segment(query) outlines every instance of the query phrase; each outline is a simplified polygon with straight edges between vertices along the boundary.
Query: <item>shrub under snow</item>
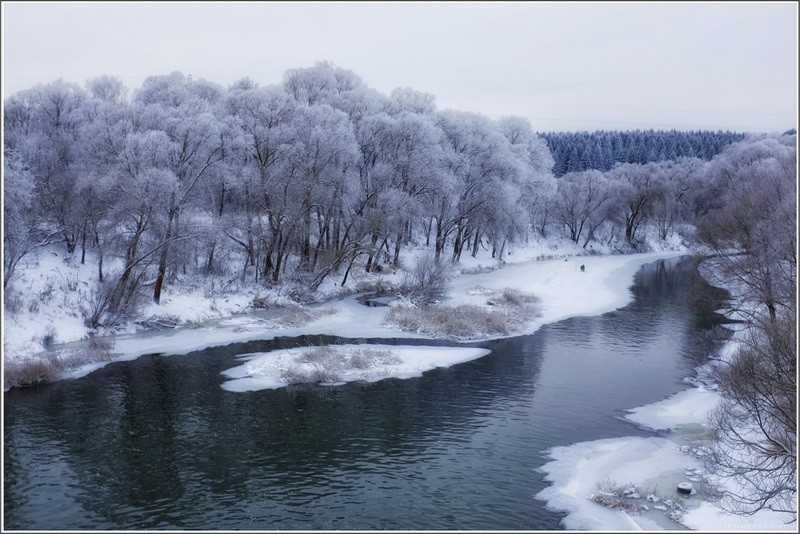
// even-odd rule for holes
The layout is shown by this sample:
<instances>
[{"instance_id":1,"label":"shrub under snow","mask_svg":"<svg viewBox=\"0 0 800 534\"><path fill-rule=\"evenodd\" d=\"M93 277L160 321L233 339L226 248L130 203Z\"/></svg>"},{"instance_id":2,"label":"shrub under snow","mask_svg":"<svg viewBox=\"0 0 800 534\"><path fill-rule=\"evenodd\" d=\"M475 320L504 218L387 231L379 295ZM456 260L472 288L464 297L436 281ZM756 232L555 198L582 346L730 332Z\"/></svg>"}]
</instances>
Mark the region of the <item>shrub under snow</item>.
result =
<instances>
[{"instance_id":1,"label":"shrub under snow","mask_svg":"<svg viewBox=\"0 0 800 534\"><path fill-rule=\"evenodd\" d=\"M94 363L111 360L111 350L113 346L113 342L92 337L83 348L54 351L49 356L7 361L4 365L4 388L27 386L52 382L58 379L61 374L86 364Z\"/></svg>"},{"instance_id":2,"label":"shrub under snow","mask_svg":"<svg viewBox=\"0 0 800 534\"><path fill-rule=\"evenodd\" d=\"M446 283L452 275L452 265L444 261L436 261L433 254L426 254L419 257L408 270L397 292L405 298L414 302L429 304L442 299L446 293Z\"/></svg>"},{"instance_id":3,"label":"shrub under snow","mask_svg":"<svg viewBox=\"0 0 800 534\"><path fill-rule=\"evenodd\" d=\"M372 348L371 347L342 349L334 346L319 346L306 351L294 359L293 363L281 372L281 377L287 384L320 383L326 383L341 382L343 374L354 369L367 370L373 367L397 364L401 363L401 359L389 350Z\"/></svg>"},{"instance_id":4,"label":"shrub under snow","mask_svg":"<svg viewBox=\"0 0 800 534\"><path fill-rule=\"evenodd\" d=\"M603 506L633 514L637 514L650 509L646 502L655 503L652 507L667 514L669 518L675 522L680 523L685 507L679 502L673 499L665 498L652 491L644 491L632 484L620 485L609 480L598 483L594 492L589 496L589 500ZM646 493L646 497L642 496Z\"/></svg>"},{"instance_id":5,"label":"shrub under snow","mask_svg":"<svg viewBox=\"0 0 800 534\"><path fill-rule=\"evenodd\" d=\"M298 327L303 326L321 317L334 314L338 311L335 308L329 307L310 308L298 306L284 306L277 309L277 314L273 319L275 326L285 328Z\"/></svg>"}]
</instances>

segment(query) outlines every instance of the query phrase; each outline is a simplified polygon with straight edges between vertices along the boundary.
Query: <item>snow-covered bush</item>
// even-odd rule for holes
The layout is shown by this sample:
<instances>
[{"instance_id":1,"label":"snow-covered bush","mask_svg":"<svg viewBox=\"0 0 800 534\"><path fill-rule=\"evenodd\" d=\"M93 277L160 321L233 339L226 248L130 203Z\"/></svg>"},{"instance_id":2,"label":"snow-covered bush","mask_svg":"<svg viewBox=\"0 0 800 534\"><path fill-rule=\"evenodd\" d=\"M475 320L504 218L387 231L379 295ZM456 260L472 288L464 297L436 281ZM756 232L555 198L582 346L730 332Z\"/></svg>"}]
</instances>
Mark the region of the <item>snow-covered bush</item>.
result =
<instances>
[{"instance_id":1,"label":"snow-covered bush","mask_svg":"<svg viewBox=\"0 0 800 534\"><path fill-rule=\"evenodd\" d=\"M263 296L257 293L253 298L251 304L252 308L257 309L266 309L271 307L275 305L273 300L268 296Z\"/></svg>"},{"instance_id":2,"label":"snow-covered bush","mask_svg":"<svg viewBox=\"0 0 800 534\"><path fill-rule=\"evenodd\" d=\"M324 368L320 365L311 365L309 366L291 366L283 371L281 377L286 383L291 384L322 383L339 382L339 375L333 370Z\"/></svg>"},{"instance_id":3,"label":"snow-covered bush","mask_svg":"<svg viewBox=\"0 0 800 534\"><path fill-rule=\"evenodd\" d=\"M358 369L367 369L377 364L384 364L399 363L400 361L390 350L369 348L364 348L353 351L349 356L349 363L351 367Z\"/></svg>"},{"instance_id":4,"label":"snow-covered bush","mask_svg":"<svg viewBox=\"0 0 800 534\"><path fill-rule=\"evenodd\" d=\"M50 382L54 381L57 377L58 371L55 365L50 361L39 359L33 359L24 361L13 361L4 365L4 388L26 386Z\"/></svg>"},{"instance_id":5,"label":"snow-covered bush","mask_svg":"<svg viewBox=\"0 0 800 534\"><path fill-rule=\"evenodd\" d=\"M420 256L406 273L397 292L415 302L427 304L441 300L446 292L446 284L452 273L452 265L444 261L437 262L433 254L429 253Z\"/></svg>"},{"instance_id":6,"label":"snow-covered bush","mask_svg":"<svg viewBox=\"0 0 800 534\"><path fill-rule=\"evenodd\" d=\"M500 291L483 288L475 288L482 294L491 295L484 306L473 304L461 304L453 306L436 305L418 306L409 304L407 299L392 307L386 318L387 325L398 329L436 337L464 340L490 337L518 332L535 317L541 316L540 300L537 296L512 288L506 288Z\"/></svg>"},{"instance_id":7,"label":"snow-covered bush","mask_svg":"<svg viewBox=\"0 0 800 534\"><path fill-rule=\"evenodd\" d=\"M504 335L509 333L507 321L503 313L476 305L464 304L456 306L424 306L416 308L404 307L392 307L386 319L387 324L403 330L436 337L444 337L456 339L467 339L480 338L495 335Z\"/></svg>"},{"instance_id":8,"label":"snow-covered bush","mask_svg":"<svg viewBox=\"0 0 800 534\"><path fill-rule=\"evenodd\" d=\"M7 361L4 365L4 384L5 388L27 386L56 381L61 374L86 364L110 360L114 342L107 339L91 338L82 348L54 351L47 356Z\"/></svg>"},{"instance_id":9,"label":"snow-covered bush","mask_svg":"<svg viewBox=\"0 0 800 534\"><path fill-rule=\"evenodd\" d=\"M90 291L83 298L83 302L80 306L85 325L92 330L100 327L112 327L135 316L141 306L141 299L138 293L138 282L122 282L115 276L107 276L102 282L98 281Z\"/></svg>"},{"instance_id":10,"label":"snow-covered bush","mask_svg":"<svg viewBox=\"0 0 800 534\"><path fill-rule=\"evenodd\" d=\"M498 297L492 298L487 301L487 304L494 305L502 305L518 307L540 303L541 299L537 296L530 293L527 293L515 288L508 287L503 289Z\"/></svg>"},{"instance_id":11,"label":"snow-covered bush","mask_svg":"<svg viewBox=\"0 0 800 534\"><path fill-rule=\"evenodd\" d=\"M17 291L7 288L4 292L4 296L3 303L6 314L17 314L22 310L24 301L21 294Z\"/></svg>"},{"instance_id":12,"label":"snow-covered bush","mask_svg":"<svg viewBox=\"0 0 800 534\"><path fill-rule=\"evenodd\" d=\"M640 496L639 492L633 484L622 486L618 485L613 482L608 480L598 483L594 492L589 496L589 500L596 503L615 510L621 510L633 514L637 514L648 509L647 505L638 500Z\"/></svg>"},{"instance_id":13,"label":"snow-covered bush","mask_svg":"<svg viewBox=\"0 0 800 534\"><path fill-rule=\"evenodd\" d=\"M390 365L402 362L393 352L387 349L378 349L369 347L344 350L333 346L312 347L295 358L292 364L282 371L281 378L289 384L341 382L343 374L354 369L364 370L381 365Z\"/></svg>"},{"instance_id":14,"label":"snow-covered bush","mask_svg":"<svg viewBox=\"0 0 800 534\"><path fill-rule=\"evenodd\" d=\"M303 326L319 318L336 313L335 309L331 307L315 308L310 308L298 306L284 306L277 309L279 314L273 320L276 325L280 327L286 328Z\"/></svg>"},{"instance_id":15,"label":"snow-covered bush","mask_svg":"<svg viewBox=\"0 0 800 534\"><path fill-rule=\"evenodd\" d=\"M45 330L44 334L40 337L40 342L43 347L50 347L56 343L57 337L57 333L55 329L52 325L48 325Z\"/></svg>"},{"instance_id":16,"label":"snow-covered bush","mask_svg":"<svg viewBox=\"0 0 800 534\"><path fill-rule=\"evenodd\" d=\"M610 480L597 483L595 490L588 498L593 502L614 509L633 514L637 514L650 509L650 505L654 509L663 512L674 521L680 523L685 507L681 502L674 499L666 498L651 488L640 488L632 483L620 484ZM649 505L646 503L654 503Z\"/></svg>"}]
</instances>

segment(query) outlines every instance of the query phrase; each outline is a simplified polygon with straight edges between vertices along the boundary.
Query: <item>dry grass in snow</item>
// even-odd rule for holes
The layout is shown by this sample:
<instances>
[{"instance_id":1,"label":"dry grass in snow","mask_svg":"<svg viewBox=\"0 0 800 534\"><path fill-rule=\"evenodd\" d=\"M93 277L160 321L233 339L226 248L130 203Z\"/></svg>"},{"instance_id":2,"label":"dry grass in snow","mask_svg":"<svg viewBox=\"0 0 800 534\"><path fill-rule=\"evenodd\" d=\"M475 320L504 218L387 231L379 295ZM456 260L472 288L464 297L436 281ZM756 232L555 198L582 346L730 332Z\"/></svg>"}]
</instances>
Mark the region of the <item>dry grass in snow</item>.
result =
<instances>
[{"instance_id":1,"label":"dry grass in snow","mask_svg":"<svg viewBox=\"0 0 800 534\"><path fill-rule=\"evenodd\" d=\"M332 346L319 346L303 352L298 356L292 362L281 374L281 379L288 384L319 383L333 383L343 381L343 375L354 370L368 370L374 367L399 364L402 360L387 349L378 349L369 347L342 349Z\"/></svg>"},{"instance_id":2,"label":"dry grass in snow","mask_svg":"<svg viewBox=\"0 0 800 534\"><path fill-rule=\"evenodd\" d=\"M506 288L500 291L484 290L480 293L489 297L483 305L474 304L411 306L394 306L388 314L385 323L388 326L429 336L460 340L470 340L510 334L521 331L532 319L541 316L540 300L537 296L512 288Z\"/></svg>"},{"instance_id":3,"label":"dry grass in snow","mask_svg":"<svg viewBox=\"0 0 800 534\"><path fill-rule=\"evenodd\" d=\"M31 358L10 360L4 363L4 389L53 382L66 372L87 364L110 361L113 343L105 340L91 338L84 348L76 348L54 351L46 356L39 356Z\"/></svg>"},{"instance_id":4,"label":"dry grass in snow","mask_svg":"<svg viewBox=\"0 0 800 534\"><path fill-rule=\"evenodd\" d=\"M298 306L277 307L277 315L271 319L271 326L278 328L288 328L304 326L319 318L337 313L336 309L331 307L309 308Z\"/></svg>"},{"instance_id":5,"label":"dry grass in snow","mask_svg":"<svg viewBox=\"0 0 800 534\"><path fill-rule=\"evenodd\" d=\"M588 497L591 501L603 506L635 515L650 509L651 505L655 509L666 513L671 520L679 522L686 509L684 505L678 501L664 497L653 491L644 491L632 484L620 485L608 480L597 484L595 491ZM649 506L646 502L653 503Z\"/></svg>"}]
</instances>

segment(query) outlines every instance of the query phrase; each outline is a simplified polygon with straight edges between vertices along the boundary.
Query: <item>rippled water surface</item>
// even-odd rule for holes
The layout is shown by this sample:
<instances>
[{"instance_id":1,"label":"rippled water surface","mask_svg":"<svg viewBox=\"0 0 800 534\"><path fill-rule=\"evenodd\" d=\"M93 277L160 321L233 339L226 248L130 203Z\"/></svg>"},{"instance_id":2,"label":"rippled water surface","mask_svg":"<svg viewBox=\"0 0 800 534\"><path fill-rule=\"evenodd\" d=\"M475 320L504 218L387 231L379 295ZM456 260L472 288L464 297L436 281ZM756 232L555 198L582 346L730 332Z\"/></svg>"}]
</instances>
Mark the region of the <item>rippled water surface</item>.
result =
<instances>
[{"instance_id":1,"label":"rippled water surface","mask_svg":"<svg viewBox=\"0 0 800 534\"><path fill-rule=\"evenodd\" d=\"M627 307L599 317L576 318L544 327L534 335L479 344L493 350L488 356L446 369L436 369L419 378L330 387L312 386L236 394L221 389L221 371L239 364L234 358L238 354L311 344L369 341L315 336L238 344L170 357L154 355L108 366L81 379L5 393L4 521L6 529L456 529L558 529L562 514L549 511L534 497L546 484L536 469L546 461L543 453L548 447L599 438L646 434L618 417L628 408L653 402L687 387L680 381L692 371L686 352L718 318L692 298L708 290L689 261L669 260L647 265L636 275L635 300ZM415 340L389 340L398 344L449 344Z\"/></svg>"}]
</instances>

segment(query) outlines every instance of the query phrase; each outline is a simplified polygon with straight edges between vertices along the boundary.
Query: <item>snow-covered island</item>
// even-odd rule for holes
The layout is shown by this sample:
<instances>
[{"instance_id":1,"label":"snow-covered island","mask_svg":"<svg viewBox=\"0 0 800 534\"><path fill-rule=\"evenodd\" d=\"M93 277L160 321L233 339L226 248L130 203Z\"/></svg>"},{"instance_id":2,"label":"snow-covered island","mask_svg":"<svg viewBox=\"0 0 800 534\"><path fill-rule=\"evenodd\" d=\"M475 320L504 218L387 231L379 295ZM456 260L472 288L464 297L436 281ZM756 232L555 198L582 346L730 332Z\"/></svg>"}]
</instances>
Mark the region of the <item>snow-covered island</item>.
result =
<instances>
[{"instance_id":1,"label":"snow-covered island","mask_svg":"<svg viewBox=\"0 0 800 534\"><path fill-rule=\"evenodd\" d=\"M332 385L355 381L373 382L386 378L411 378L436 367L446 367L484 356L491 351L485 349L461 347L387 346L377 345L338 345L321 347L292 349L268 353L247 354L238 356L248 363L222 372L230 380L221 386L226 390L238 392L278 388L288 384L313 382Z\"/></svg>"}]
</instances>

